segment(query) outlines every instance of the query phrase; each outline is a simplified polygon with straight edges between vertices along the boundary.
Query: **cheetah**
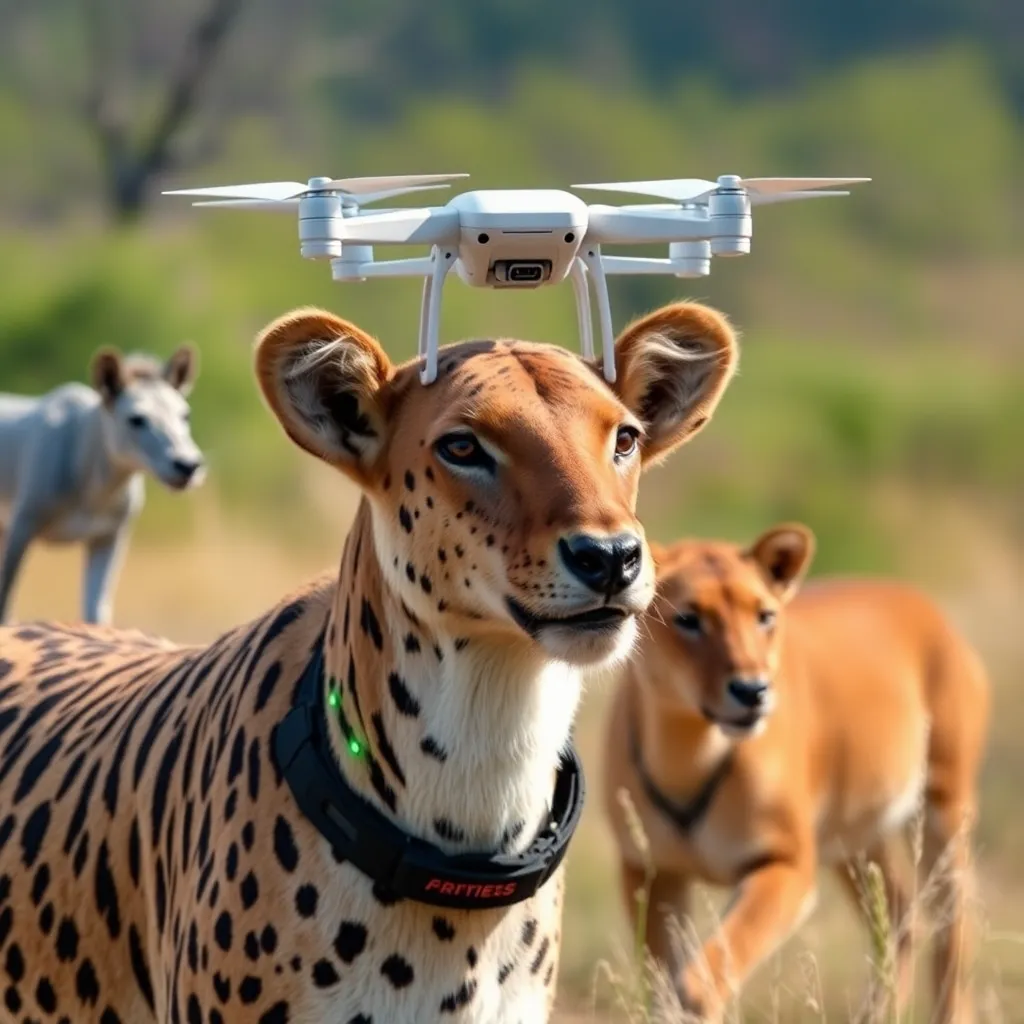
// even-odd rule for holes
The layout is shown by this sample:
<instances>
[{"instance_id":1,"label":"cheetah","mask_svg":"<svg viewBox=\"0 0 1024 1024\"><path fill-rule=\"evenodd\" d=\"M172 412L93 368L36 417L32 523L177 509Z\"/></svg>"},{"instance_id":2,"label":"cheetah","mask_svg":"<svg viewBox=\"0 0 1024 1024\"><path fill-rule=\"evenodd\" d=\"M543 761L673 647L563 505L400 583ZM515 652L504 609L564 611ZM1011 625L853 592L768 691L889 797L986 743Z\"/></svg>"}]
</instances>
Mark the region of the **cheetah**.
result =
<instances>
[{"instance_id":1,"label":"cheetah","mask_svg":"<svg viewBox=\"0 0 1024 1024\"><path fill-rule=\"evenodd\" d=\"M118 1024L388 1024L440 1020L537 1024L550 1016L558 964L564 867L524 898L466 909L409 896L372 854L357 868L309 815L291 781L293 714L317 723L339 794L409 843L443 858L518 856L549 827L584 675L627 655L654 590L653 565L635 510L640 472L700 431L718 404L738 360L736 337L724 316L699 304L677 303L627 326L616 342L617 384L609 387L596 367L559 347L514 340L461 342L442 349L439 380L422 387L416 361L395 367L373 337L329 312L301 308L269 324L256 340L255 373L264 400L293 443L354 480L363 494L336 573L325 574L207 646L183 646L106 626L30 624L0 629L0 1020Z\"/></svg>"}]
</instances>

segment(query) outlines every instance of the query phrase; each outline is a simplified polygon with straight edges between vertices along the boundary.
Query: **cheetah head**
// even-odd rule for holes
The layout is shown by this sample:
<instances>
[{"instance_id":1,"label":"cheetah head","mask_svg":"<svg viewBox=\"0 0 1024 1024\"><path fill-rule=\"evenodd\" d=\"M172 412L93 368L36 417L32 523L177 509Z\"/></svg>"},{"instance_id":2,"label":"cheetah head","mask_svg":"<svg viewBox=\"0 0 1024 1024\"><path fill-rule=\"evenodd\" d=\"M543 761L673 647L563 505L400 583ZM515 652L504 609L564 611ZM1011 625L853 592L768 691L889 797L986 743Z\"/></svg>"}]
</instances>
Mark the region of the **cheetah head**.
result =
<instances>
[{"instance_id":1,"label":"cheetah head","mask_svg":"<svg viewBox=\"0 0 1024 1024\"><path fill-rule=\"evenodd\" d=\"M419 381L419 360L395 367L376 340L356 326L319 309L298 309L268 325L256 341L256 372L265 400L293 442L354 479L371 505L378 561L388 583L417 617L439 633L457 637L485 636L492 645L532 645L545 656L579 665L602 663L630 650L638 618L654 597L654 567L636 510L639 474L699 431L710 418L734 370L737 356L736 338L722 314L698 304L678 302L629 325L616 342L617 384L609 386L595 367L560 347L510 340L464 342L442 348L437 382L425 387Z\"/></svg>"}]
</instances>

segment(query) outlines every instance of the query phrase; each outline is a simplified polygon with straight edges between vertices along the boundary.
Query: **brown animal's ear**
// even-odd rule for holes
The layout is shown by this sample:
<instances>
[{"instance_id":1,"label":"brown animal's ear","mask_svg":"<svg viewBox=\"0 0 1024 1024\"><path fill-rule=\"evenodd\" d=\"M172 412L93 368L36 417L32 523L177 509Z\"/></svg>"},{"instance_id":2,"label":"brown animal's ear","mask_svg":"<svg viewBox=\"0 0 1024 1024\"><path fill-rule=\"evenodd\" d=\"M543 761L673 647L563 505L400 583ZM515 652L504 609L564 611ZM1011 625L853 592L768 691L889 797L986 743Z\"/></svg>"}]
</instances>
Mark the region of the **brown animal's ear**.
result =
<instances>
[{"instance_id":1,"label":"brown animal's ear","mask_svg":"<svg viewBox=\"0 0 1024 1024\"><path fill-rule=\"evenodd\" d=\"M181 345L169 358L163 367L163 376L166 381L186 398L191 391L199 371L199 359L197 350L191 345L186 343Z\"/></svg>"},{"instance_id":2,"label":"brown animal's ear","mask_svg":"<svg viewBox=\"0 0 1024 1024\"><path fill-rule=\"evenodd\" d=\"M123 358L119 351L110 347L105 347L98 350L91 360L90 373L92 385L107 405L112 404L122 392L126 381Z\"/></svg>"},{"instance_id":3,"label":"brown animal's ear","mask_svg":"<svg viewBox=\"0 0 1024 1024\"><path fill-rule=\"evenodd\" d=\"M700 430L711 417L736 367L738 356L736 335L724 315L702 304L684 302L668 305L629 325L615 343L617 382L614 387L621 400L643 423L646 434L642 450L644 468L661 459Z\"/></svg>"},{"instance_id":4,"label":"brown animal's ear","mask_svg":"<svg viewBox=\"0 0 1024 1024\"><path fill-rule=\"evenodd\" d=\"M752 559L764 575L772 589L781 600L788 600L796 591L811 563L815 549L815 537L810 528L798 523L787 523L773 527L761 535L744 554L748 558Z\"/></svg>"},{"instance_id":5,"label":"brown animal's ear","mask_svg":"<svg viewBox=\"0 0 1024 1024\"><path fill-rule=\"evenodd\" d=\"M256 340L255 370L262 394L291 440L310 453L347 473L361 486L370 483L374 463L385 447L387 422L379 401L380 388L394 375L394 367L377 342L358 327L319 309L298 309L269 324Z\"/></svg>"}]
</instances>

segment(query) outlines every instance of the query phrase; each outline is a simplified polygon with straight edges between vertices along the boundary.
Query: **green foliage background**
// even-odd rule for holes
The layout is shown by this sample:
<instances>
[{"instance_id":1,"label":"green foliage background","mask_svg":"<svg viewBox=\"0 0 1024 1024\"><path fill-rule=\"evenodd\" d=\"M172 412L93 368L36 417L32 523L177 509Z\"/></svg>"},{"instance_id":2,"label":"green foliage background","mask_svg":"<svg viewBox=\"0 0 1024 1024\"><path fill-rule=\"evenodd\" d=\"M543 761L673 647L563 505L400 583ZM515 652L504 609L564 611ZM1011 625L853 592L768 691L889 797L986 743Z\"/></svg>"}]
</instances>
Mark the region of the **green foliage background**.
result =
<instances>
[{"instance_id":1,"label":"green foliage background","mask_svg":"<svg viewBox=\"0 0 1024 1024\"><path fill-rule=\"evenodd\" d=\"M560 68L541 53L510 66L499 91L410 90L375 119L327 73L288 85L304 102L260 113L240 104L221 124L224 136L210 158L160 186L344 174L466 169L474 186L568 185L576 181L742 173L870 175L852 196L758 210L751 256L717 262L707 280L619 279L612 286L617 326L656 304L686 295L716 303L744 334L742 372L710 429L647 484L644 500L652 532L665 537L687 530L748 536L778 518L804 518L820 535L819 569L938 571L934 551L966 517L1018 545L1021 534L1024 361L1021 356L1024 193L1024 134L998 63L969 42L866 58L819 70L800 87L737 91L710 74L681 75L655 89ZM159 198L140 225L115 231L102 223L96 156L70 102L33 108L13 80L0 94L0 172L4 242L0 255L0 387L32 393L85 374L90 352L102 342L166 353L186 336L200 345L204 369L194 396L195 431L213 463L210 484L233 512L285 530L311 515L300 499L309 474L261 405L250 372L251 339L264 322L297 304L323 304L378 334L396 359L412 355L418 314L419 282L332 283L328 267L299 259L293 215L193 210L182 200ZM446 292L443 338L504 334L577 345L569 287L522 296L474 292L453 281ZM153 538L190 528L189 504L155 494L141 530Z\"/></svg>"}]
</instances>

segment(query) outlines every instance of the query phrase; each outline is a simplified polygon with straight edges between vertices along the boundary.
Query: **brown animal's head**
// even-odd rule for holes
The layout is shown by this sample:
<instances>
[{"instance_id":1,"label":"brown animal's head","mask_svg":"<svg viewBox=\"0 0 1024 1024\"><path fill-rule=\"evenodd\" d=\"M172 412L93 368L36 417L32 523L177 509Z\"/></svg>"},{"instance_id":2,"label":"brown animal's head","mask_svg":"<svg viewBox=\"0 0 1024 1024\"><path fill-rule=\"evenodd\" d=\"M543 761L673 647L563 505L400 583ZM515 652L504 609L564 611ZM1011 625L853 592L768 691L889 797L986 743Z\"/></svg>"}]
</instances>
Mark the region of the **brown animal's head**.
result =
<instances>
[{"instance_id":1,"label":"brown animal's head","mask_svg":"<svg viewBox=\"0 0 1024 1024\"><path fill-rule=\"evenodd\" d=\"M658 594L647 615L648 638L642 643L646 677L670 697L681 701L731 735L742 736L756 733L775 703L774 679L779 655L779 615L797 590L814 554L814 536L810 529L795 522L772 527L747 548L722 542L684 540L664 548L656 548Z\"/></svg>"},{"instance_id":2,"label":"brown animal's head","mask_svg":"<svg viewBox=\"0 0 1024 1024\"><path fill-rule=\"evenodd\" d=\"M630 325L616 342L617 385L607 385L596 368L559 347L504 340L461 343L441 349L437 382L420 385L417 360L395 368L379 344L357 327L321 310L298 310L267 326L257 342L256 372L266 400L293 442L353 478L371 503L377 557L389 583L417 616L450 636L483 632L541 646L547 655L580 664L601 661L631 646L637 617L654 597L654 570L635 508L640 471L692 436L709 420L735 368L736 340L724 316L703 306L680 302Z\"/></svg>"}]
</instances>

